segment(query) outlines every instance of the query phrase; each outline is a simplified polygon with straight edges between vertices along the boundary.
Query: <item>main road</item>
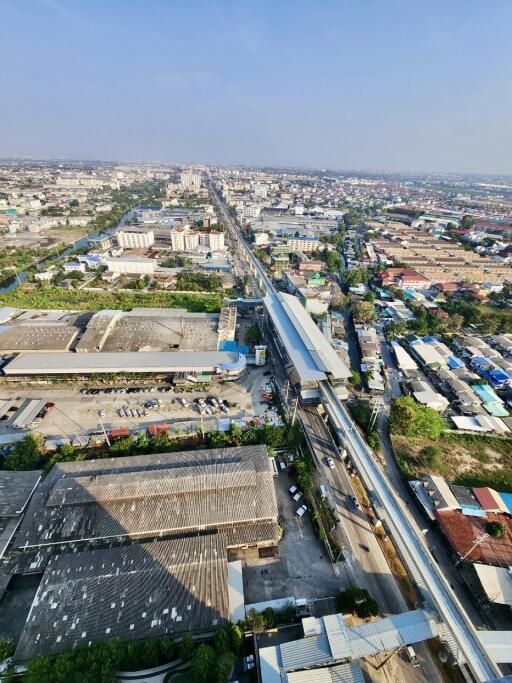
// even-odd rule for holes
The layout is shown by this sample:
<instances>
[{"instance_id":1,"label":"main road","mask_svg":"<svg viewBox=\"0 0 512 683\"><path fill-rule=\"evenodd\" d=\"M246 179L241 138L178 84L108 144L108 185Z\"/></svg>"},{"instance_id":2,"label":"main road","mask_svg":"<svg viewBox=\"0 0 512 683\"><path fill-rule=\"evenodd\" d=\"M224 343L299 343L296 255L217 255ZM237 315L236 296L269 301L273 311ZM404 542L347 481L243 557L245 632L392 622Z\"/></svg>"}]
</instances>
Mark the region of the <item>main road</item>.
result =
<instances>
[{"instance_id":1,"label":"main road","mask_svg":"<svg viewBox=\"0 0 512 683\"><path fill-rule=\"evenodd\" d=\"M400 551L428 606L435 609L454 639L454 649L458 649L459 657L467 666L475 680L483 683L501 676L501 672L486 652L471 621L438 567L431 560L424 539L410 523L393 491L391 483L386 475L376 464L373 453L361 435L353 421L327 381L321 381L319 385L323 403L333 426L342 437L361 478L368 490L373 491L380 502L384 519L395 543ZM267 274L246 243L239 229L227 211L215 188L211 186L213 195L226 223L231 229L245 253L245 257L269 296L276 296L276 291Z\"/></svg>"}]
</instances>

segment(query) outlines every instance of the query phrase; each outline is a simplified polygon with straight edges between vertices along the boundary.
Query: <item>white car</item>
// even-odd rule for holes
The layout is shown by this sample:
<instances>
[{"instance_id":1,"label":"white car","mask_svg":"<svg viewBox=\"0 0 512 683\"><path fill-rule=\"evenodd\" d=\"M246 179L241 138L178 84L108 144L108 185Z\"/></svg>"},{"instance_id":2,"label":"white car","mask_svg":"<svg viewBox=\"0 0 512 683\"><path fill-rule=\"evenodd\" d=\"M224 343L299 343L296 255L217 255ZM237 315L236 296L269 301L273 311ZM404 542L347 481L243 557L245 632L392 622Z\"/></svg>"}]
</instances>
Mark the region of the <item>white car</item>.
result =
<instances>
[{"instance_id":1,"label":"white car","mask_svg":"<svg viewBox=\"0 0 512 683\"><path fill-rule=\"evenodd\" d=\"M326 460L327 466L332 469L336 468L335 467L335 464L333 459L330 457L329 456Z\"/></svg>"},{"instance_id":2,"label":"white car","mask_svg":"<svg viewBox=\"0 0 512 683\"><path fill-rule=\"evenodd\" d=\"M295 515L299 518L300 518L304 515L307 510L307 506L305 505L303 505L297 509L295 513Z\"/></svg>"}]
</instances>

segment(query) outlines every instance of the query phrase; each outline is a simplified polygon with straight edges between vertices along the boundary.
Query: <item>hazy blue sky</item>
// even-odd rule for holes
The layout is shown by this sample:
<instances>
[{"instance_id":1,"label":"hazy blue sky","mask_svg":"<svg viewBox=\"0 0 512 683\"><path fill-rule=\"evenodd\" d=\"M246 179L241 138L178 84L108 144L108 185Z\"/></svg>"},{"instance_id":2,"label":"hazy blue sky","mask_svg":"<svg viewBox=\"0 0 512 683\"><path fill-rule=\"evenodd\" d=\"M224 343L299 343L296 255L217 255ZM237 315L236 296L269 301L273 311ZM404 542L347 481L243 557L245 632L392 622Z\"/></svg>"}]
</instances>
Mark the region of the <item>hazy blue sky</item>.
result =
<instances>
[{"instance_id":1,"label":"hazy blue sky","mask_svg":"<svg viewBox=\"0 0 512 683\"><path fill-rule=\"evenodd\" d=\"M0 0L0 155L263 164L286 164L333 168L431 170L512 173L512 0L217 0Z\"/></svg>"}]
</instances>

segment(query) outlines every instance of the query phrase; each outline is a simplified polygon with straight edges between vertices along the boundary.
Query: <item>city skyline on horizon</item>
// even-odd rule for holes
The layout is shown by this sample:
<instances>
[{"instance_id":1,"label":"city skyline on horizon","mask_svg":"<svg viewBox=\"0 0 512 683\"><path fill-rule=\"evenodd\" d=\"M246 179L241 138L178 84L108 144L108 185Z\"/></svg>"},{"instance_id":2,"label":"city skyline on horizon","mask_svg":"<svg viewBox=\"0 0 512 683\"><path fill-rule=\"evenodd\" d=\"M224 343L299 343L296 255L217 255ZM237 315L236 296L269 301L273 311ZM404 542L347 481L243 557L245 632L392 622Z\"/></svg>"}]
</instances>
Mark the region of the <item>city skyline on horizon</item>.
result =
<instances>
[{"instance_id":1,"label":"city skyline on horizon","mask_svg":"<svg viewBox=\"0 0 512 683\"><path fill-rule=\"evenodd\" d=\"M4 156L79 159L188 159L186 163L353 170L375 172L511 175L512 124L507 113L512 103L512 47L506 33L512 19L512 5L501 0L487 7L477 0L413 6L403 0L394 0L383 7L366 0L360 3L324 2L320 8L302 0L290 8L285 4L276 6L265 0L256 7L229 1L222 3L199 0L190 7L154 0L146 5L91 1L86 8L78 1L32 0L24 4L1 0L0 54L7 67L1 75L3 92L7 93L0 116L0 148ZM23 35L9 30L11 26L23 26Z\"/></svg>"}]
</instances>

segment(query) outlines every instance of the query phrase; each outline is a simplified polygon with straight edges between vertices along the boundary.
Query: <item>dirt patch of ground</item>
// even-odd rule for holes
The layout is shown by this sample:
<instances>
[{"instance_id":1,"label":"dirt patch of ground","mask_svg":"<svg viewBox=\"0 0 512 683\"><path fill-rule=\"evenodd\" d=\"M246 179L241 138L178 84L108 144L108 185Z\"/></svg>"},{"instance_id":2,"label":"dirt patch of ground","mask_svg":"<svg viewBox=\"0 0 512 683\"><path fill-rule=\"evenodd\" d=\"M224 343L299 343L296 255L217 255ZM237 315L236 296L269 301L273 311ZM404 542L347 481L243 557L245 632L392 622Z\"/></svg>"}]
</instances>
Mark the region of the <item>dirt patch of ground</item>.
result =
<instances>
[{"instance_id":1,"label":"dirt patch of ground","mask_svg":"<svg viewBox=\"0 0 512 683\"><path fill-rule=\"evenodd\" d=\"M486 436L444 433L438 441L427 440L413 441L400 436L393 436L392 441L398 463L407 478L416 478L426 474L440 474L449 480L472 485L487 485L512 491L512 440ZM435 464L426 462L422 451L429 446L437 448L440 455Z\"/></svg>"}]
</instances>

